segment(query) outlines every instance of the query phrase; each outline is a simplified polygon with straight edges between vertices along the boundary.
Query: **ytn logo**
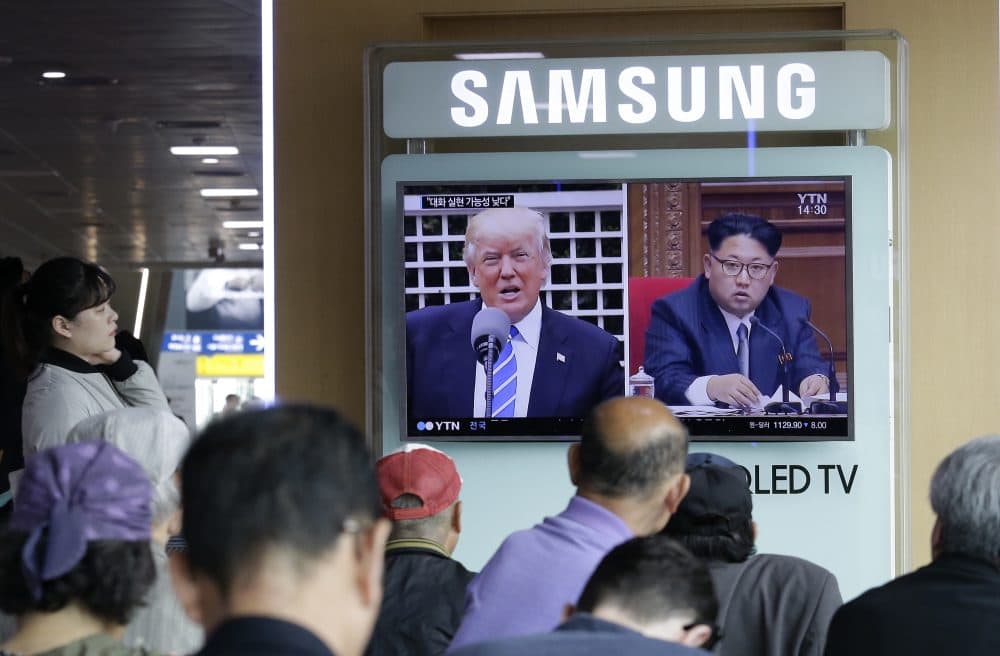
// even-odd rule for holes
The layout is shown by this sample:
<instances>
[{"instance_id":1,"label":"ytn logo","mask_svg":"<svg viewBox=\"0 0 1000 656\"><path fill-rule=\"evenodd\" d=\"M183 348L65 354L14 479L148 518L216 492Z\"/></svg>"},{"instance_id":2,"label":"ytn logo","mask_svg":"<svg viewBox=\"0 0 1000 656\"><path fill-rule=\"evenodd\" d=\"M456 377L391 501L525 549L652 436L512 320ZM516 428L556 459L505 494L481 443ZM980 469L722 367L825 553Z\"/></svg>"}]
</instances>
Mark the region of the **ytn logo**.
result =
<instances>
[{"instance_id":1,"label":"ytn logo","mask_svg":"<svg viewBox=\"0 0 1000 656\"><path fill-rule=\"evenodd\" d=\"M442 431L458 431L460 427L460 423L457 421L418 421L416 427L418 431L431 431L435 430Z\"/></svg>"}]
</instances>

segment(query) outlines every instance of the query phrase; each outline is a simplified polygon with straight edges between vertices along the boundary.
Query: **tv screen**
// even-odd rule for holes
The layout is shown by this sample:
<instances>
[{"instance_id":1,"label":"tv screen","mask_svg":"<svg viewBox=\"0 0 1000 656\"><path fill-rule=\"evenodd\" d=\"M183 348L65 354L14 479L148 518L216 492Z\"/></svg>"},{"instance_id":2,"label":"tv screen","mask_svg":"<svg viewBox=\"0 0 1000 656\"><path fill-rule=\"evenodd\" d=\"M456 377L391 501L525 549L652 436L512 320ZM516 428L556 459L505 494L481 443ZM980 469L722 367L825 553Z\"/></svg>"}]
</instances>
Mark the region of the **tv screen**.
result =
<instances>
[{"instance_id":1,"label":"tv screen","mask_svg":"<svg viewBox=\"0 0 1000 656\"><path fill-rule=\"evenodd\" d=\"M647 394L667 403L697 441L851 440L850 202L851 175L833 177L568 180L397 182L396 218L401 228L403 289L383 291L397 296L406 311L406 375L404 440L557 440L578 438L583 417L601 399L624 394Z\"/></svg>"}]
</instances>

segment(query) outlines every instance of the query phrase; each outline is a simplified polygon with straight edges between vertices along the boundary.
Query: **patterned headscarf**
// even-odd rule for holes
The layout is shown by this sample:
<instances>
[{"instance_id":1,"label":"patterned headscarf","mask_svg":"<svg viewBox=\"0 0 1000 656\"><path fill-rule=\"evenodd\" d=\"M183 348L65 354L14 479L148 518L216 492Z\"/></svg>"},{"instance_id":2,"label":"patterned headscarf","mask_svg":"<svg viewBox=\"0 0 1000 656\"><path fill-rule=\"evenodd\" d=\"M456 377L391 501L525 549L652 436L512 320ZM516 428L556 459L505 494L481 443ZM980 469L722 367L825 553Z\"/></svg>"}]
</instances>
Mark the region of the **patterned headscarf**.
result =
<instances>
[{"instance_id":1,"label":"patterned headscarf","mask_svg":"<svg viewBox=\"0 0 1000 656\"><path fill-rule=\"evenodd\" d=\"M11 530L26 532L28 536L22 551L22 569L28 587L35 599L41 599L43 582L61 577L75 567L85 555L88 542L98 540L140 541L150 539L151 507L151 486L147 476L140 465L110 444L98 442L60 446L40 452L28 462L20 484L9 526Z\"/></svg>"}]
</instances>

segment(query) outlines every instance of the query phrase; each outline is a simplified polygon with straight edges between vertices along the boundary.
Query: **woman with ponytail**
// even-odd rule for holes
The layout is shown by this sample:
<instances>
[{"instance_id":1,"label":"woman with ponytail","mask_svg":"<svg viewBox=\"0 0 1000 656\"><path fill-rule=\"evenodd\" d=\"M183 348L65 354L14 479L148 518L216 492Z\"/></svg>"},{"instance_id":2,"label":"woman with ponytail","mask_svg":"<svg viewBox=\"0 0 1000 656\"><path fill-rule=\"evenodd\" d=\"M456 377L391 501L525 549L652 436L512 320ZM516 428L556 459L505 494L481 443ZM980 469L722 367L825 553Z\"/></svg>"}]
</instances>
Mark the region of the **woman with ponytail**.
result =
<instances>
[{"instance_id":1,"label":"woman with ponytail","mask_svg":"<svg viewBox=\"0 0 1000 656\"><path fill-rule=\"evenodd\" d=\"M133 362L129 355L114 347L118 315L108 303L117 286L110 275L98 266L72 257L61 257L47 261L36 270L27 282L15 287L5 300L2 331L8 362L19 375L27 378L27 388L22 409L22 431L25 460L29 459L40 450L65 443L68 431L83 419L110 410L131 406L146 406L169 410L168 404L152 369L144 362Z\"/></svg>"}]
</instances>

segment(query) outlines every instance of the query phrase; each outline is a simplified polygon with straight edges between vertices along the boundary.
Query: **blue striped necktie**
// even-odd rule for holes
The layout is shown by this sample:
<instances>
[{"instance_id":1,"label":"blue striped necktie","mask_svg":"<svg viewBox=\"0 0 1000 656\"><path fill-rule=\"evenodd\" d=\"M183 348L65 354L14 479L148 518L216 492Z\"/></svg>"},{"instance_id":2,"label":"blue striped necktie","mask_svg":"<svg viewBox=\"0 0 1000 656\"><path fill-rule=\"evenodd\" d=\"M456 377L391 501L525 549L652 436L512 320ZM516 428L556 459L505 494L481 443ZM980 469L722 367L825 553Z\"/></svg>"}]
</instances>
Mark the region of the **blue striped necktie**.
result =
<instances>
[{"instance_id":1,"label":"blue striped necktie","mask_svg":"<svg viewBox=\"0 0 1000 656\"><path fill-rule=\"evenodd\" d=\"M516 327L511 326L510 337L501 351L494 369L493 390L492 417L496 418L507 417L514 417L517 382L517 366L512 343L514 338L519 334Z\"/></svg>"}]
</instances>

